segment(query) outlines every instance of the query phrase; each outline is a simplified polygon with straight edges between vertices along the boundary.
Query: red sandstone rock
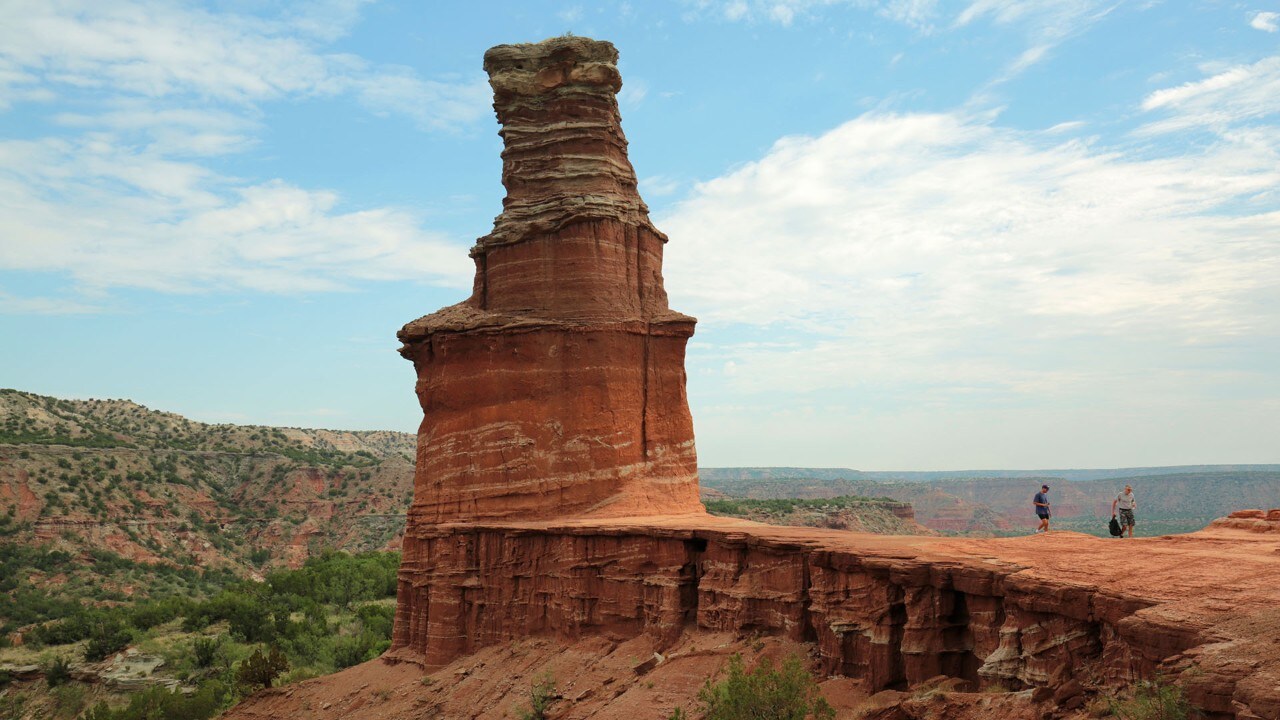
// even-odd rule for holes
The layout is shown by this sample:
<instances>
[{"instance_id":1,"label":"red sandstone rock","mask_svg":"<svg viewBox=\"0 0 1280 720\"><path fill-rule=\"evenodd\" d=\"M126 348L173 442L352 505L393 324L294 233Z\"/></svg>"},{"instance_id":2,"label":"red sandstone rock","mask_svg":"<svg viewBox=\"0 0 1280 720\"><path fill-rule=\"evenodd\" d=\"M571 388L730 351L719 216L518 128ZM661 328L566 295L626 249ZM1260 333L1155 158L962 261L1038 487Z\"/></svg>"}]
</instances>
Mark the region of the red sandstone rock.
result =
<instances>
[{"instance_id":1,"label":"red sandstone rock","mask_svg":"<svg viewBox=\"0 0 1280 720\"><path fill-rule=\"evenodd\" d=\"M503 160L504 208L492 231L471 249L477 270L471 298L408 324L399 332L403 355L414 362L424 419L420 428L415 495L408 526L465 519L529 520L549 517L700 513L693 432L685 391L684 352L696 320L669 309L661 275L664 235L651 224L627 156L615 95L621 85L612 44L566 36L531 45L499 45L484 55L505 145Z\"/></svg>"},{"instance_id":2,"label":"red sandstone rock","mask_svg":"<svg viewBox=\"0 0 1280 720\"><path fill-rule=\"evenodd\" d=\"M1233 512L1225 518L1217 519L1210 525L1217 528L1246 530L1258 533L1280 533L1280 509L1274 509L1267 511L1251 509Z\"/></svg>"},{"instance_id":3,"label":"red sandstone rock","mask_svg":"<svg viewBox=\"0 0 1280 720\"><path fill-rule=\"evenodd\" d=\"M645 521L440 526L431 534L406 537L422 560L404 567L412 588L400 596L396 657L438 666L478 648L528 636L629 638L642 633L660 648L692 625L703 631L774 635L817 644L822 672L862 679L869 689L913 687L941 674L985 686L1058 688L1072 675L1089 676L1119 688L1157 673L1182 674L1194 703L1227 718L1235 701L1248 708L1268 708L1280 701L1280 688L1252 679L1280 672L1280 628L1268 619L1280 597L1280 544L1267 536L1228 529L1122 544L1072 533L998 541L874 536L809 529L764 526L713 517L697 521L655 518Z\"/></svg>"}]
</instances>

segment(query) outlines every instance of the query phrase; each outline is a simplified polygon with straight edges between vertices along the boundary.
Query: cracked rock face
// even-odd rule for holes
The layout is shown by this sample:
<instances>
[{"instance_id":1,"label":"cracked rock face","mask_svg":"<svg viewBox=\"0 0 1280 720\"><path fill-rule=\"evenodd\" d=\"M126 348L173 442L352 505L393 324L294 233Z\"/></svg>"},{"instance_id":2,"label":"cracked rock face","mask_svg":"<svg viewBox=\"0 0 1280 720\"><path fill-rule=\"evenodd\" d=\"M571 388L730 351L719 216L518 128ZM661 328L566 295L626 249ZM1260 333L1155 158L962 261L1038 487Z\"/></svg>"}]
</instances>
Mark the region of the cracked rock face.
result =
<instances>
[{"instance_id":1,"label":"cracked rock face","mask_svg":"<svg viewBox=\"0 0 1280 720\"><path fill-rule=\"evenodd\" d=\"M514 520L700 513L692 423L685 390L684 351L696 320L669 309L662 278L664 235L651 224L627 156L616 99L621 81L612 44L573 36L538 43L494 47L484 55L504 144L502 181L508 192L493 230L471 249L477 270L471 298L410 323L399 332L403 355L414 362L424 419L420 427L414 500L409 526L467 520Z\"/></svg>"}]
</instances>

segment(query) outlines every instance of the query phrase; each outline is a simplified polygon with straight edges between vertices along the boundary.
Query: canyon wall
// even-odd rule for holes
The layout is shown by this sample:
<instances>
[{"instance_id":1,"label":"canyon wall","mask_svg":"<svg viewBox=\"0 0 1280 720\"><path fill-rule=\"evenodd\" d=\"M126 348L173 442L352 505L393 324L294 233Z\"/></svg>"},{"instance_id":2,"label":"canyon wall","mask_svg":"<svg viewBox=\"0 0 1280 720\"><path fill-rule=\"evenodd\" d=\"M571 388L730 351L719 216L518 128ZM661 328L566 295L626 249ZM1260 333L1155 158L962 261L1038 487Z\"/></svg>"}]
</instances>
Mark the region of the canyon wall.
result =
<instances>
[{"instance_id":1,"label":"canyon wall","mask_svg":"<svg viewBox=\"0 0 1280 720\"><path fill-rule=\"evenodd\" d=\"M1128 542L1065 533L1004 541L869 535L805 528L770 527L739 520L709 518L699 522L452 525L408 536L393 661L408 660L435 668L490 645L539 636L571 641L594 635L618 642L648 634L660 648L690 630L780 637L815 644L822 673L861 679L870 691L909 688L941 675L965 681L971 688L1059 688L1071 679L1097 689L1130 687L1140 679L1180 678L1192 701L1214 718L1280 717L1280 661L1275 654L1276 560L1280 543L1273 534L1224 525L1196 536ZM1233 569L1230 579L1214 571L1229 563Z\"/></svg>"}]
</instances>

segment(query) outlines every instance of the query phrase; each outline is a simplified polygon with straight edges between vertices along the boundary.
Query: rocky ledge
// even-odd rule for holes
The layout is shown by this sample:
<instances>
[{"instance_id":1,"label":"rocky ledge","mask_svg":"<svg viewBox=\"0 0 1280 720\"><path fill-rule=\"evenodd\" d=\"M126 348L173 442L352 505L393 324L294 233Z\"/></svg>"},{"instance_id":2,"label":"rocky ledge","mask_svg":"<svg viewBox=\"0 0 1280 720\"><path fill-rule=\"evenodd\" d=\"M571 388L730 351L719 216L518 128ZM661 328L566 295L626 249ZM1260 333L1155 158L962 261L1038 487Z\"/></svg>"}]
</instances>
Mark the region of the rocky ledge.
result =
<instances>
[{"instance_id":1,"label":"rocky ledge","mask_svg":"<svg viewBox=\"0 0 1280 720\"><path fill-rule=\"evenodd\" d=\"M407 536L392 658L437 667L483 647L536 635L572 640L597 634L618 641L647 634L661 647L688 630L773 635L816 644L824 672L862 680L870 690L910 688L942 674L981 687L1058 687L1071 678L1112 689L1161 674L1180 679L1193 703L1215 717L1280 718L1280 537L1229 528L1213 528L1192 535L1145 539L1104 539L1067 532L1011 539L964 539L865 535L813 529L775 527L728 519L637 518L626 521L439 526Z\"/></svg>"}]
</instances>

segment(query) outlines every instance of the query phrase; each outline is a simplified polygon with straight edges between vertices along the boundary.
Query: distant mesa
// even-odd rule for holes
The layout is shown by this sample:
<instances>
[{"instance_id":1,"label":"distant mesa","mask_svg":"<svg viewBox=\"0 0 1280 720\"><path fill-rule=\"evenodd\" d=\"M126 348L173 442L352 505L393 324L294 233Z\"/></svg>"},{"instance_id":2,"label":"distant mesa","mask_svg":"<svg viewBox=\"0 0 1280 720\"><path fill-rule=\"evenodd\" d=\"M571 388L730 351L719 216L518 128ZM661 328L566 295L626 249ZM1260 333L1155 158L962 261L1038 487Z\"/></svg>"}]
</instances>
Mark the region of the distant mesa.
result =
<instances>
[{"instance_id":1,"label":"distant mesa","mask_svg":"<svg viewBox=\"0 0 1280 720\"><path fill-rule=\"evenodd\" d=\"M621 84L614 45L579 37L563 37L536 44L500 45L484 55L504 143L502 181L508 192L492 233L478 240L471 253L477 269L471 298L407 324L399 333L403 355L414 362L424 419L420 428L415 496L409 524L456 521L701 513L692 422L685 391L684 348L696 319L669 309L661 272L665 236L652 225L627 154L616 97Z\"/></svg>"}]
</instances>

